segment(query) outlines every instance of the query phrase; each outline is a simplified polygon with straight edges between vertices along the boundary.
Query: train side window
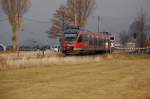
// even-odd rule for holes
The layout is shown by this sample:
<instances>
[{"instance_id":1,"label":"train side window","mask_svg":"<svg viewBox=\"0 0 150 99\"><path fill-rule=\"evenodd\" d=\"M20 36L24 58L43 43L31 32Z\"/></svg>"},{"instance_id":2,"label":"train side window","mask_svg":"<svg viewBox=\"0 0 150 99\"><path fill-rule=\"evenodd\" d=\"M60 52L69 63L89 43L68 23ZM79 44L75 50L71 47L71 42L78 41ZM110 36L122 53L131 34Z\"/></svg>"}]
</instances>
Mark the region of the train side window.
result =
<instances>
[{"instance_id":1,"label":"train side window","mask_svg":"<svg viewBox=\"0 0 150 99\"><path fill-rule=\"evenodd\" d=\"M90 35L89 41L89 45L92 45L93 44L92 37Z\"/></svg>"},{"instance_id":2,"label":"train side window","mask_svg":"<svg viewBox=\"0 0 150 99\"><path fill-rule=\"evenodd\" d=\"M92 45L96 44L95 43L95 39L93 35L92 37Z\"/></svg>"},{"instance_id":3,"label":"train side window","mask_svg":"<svg viewBox=\"0 0 150 99\"><path fill-rule=\"evenodd\" d=\"M99 40L100 38L98 36L97 41L97 46L99 46Z\"/></svg>"},{"instance_id":4,"label":"train side window","mask_svg":"<svg viewBox=\"0 0 150 99\"><path fill-rule=\"evenodd\" d=\"M95 45L95 37L93 37L93 45Z\"/></svg>"},{"instance_id":5,"label":"train side window","mask_svg":"<svg viewBox=\"0 0 150 99\"><path fill-rule=\"evenodd\" d=\"M95 36L94 41L94 45L97 45L97 38Z\"/></svg>"},{"instance_id":6,"label":"train side window","mask_svg":"<svg viewBox=\"0 0 150 99\"><path fill-rule=\"evenodd\" d=\"M150 42L150 37L149 40Z\"/></svg>"},{"instance_id":7,"label":"train side window","mask_svg":"<svg viewBox=\"0 0 150 99\"><path fill-rule=\"evenodd\" d=\"M101 44L101 39L99 39L99 47Z\"/></svg>"},{"instance_id":8,"label":"train side window","mask_svg":"<svg viewBox=\"0 0 150 99\"><path fill-rule=\"evenodd\" d=\"M104 41L105 43L105 39L101 39L100 44L100 45L104 46L105 45Z\"/></svg>"},{"instance_id":9,"label":"train side window","mask_svg":"<svg viewBox=\"0 0 150 99\"><path fill-rule=\"evenodd\" d=\"M96 39L96 44L98 47L98 36Z\"/></svg>"},{"instance_id":10,"label":"train side window","mask_svg":"<svg viewBox=\"0 0 150 99\"><path fill-rule=\"evenodd\" d=\"M100 38L98 36L97 40L97 44L99 47L99 40Z\"/></svg>"},{"instance_id":11,"label":"train side window","mask_svg":"<svg viewBox=\"0 0 150 99\"><path fill-rule=\"evenodd\" d=\"M90 44L90 35L88 35L87 38L88 42L87 40L88 44Z\"/></svg>"},{"instance_id":12,"label":"train side window","mask_svg":"<svg viewBox=\"0 0 150 99\"><path fill-rule=\"evenodd\" d=\"M99 45L101 45L102 41L101 43L101 39L99 39Z\"/></svg>"},{"instance_id":13,"label":"train side window","mask_svg":"<svg viewBox=\"0 0 150 99\"><path fill-rule=\"evenodd\" d=\"M89 36L89 45L91 45L91 36Z\"/></svg>"}]
</instances>

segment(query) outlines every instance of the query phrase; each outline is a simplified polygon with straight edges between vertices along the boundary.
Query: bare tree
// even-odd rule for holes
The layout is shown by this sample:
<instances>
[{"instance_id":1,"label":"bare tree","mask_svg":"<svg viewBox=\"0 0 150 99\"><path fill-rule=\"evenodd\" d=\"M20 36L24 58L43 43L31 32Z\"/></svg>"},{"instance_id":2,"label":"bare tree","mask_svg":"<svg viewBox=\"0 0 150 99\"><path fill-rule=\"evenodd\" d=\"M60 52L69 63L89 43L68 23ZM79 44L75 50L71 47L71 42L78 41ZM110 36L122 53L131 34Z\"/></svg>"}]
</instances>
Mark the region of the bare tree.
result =
<instances>
[{"instance_id":1,"label":"bare tree","mask_svg":"<svg viewBox=\"0 0 150 99\"><path fill-rule=\"evenodd\" d=\"M9 22L11 26L13 35L12 36L13 50L16 50L17 48L17 32L21 27L22 21L22 17L24 13L28 10L30 2L29 0L1 0L1 2L2 8L6 15L8 16Z\"/></svg>"},{"instance_id":2,"label":"bare tree","mask_svg":"<svg viewBox=\"0 0 150 99\"><path fill-rule=\"evenodd\" d=\"M96 0L67 0L67 1L66 5L59 6L61 7L57 10L56 11L53 16L52 21L52 25L49 32L51 36L52 35L54 34L60 33L62 32L64 27L72 25L82 27L80 28L84 28L86 24L87 20L87 19L93 12L95 8L96 2Z\"/></svg>"},{"instance_id":3,"label":"bare tree","mask_svg":"<svg viewBox=\"0 0 150 99\"><path fill-rule=\"evenodd\" d=\"M73 21L74 19L74 24L77 26L84 27L86 23L87 19L93 12L95 8L96 2L95 0L68 0L67 3L69 12L68 10L68 12L70 16L72 19Z\"/></svg>"},{"instance_id":4,"label":"bare tree","mask_svg":"<svg viewBox=\"0 0 150 99\"><path fill-rule=\"evenodd\" d=\"M130 34L129 34L124 31L123 32L119 34L120 40L120 42L124 47L127 42L130 36Z\"/></svg>"},{"instance_id":5,"label":"bare tree","mask_svg":"<svg viewBox=\"0 0 150 99\"><path fill-rule=\"evenodd\" d=\"M139 24L139 30L140 28L139 33L138 40L139 42L138 41L139 47L144 47L145 37L145 33L144 35L145 29L146 20L146 16L143 11L142 9L141 12L138 17L139 22L138 26Z\"/></svg>"},{"instance_id":6,"label":"bare tree","mask_svg":"<svg viewBox=\"0 0 150 99\"><path fill-rule=\"evenodd\" d=\"M130 36L133 36L136 40L136 46L139 47L145 47L144 43L145 45L145 42L146 38L145 40L146 36L145 34L146 24L146 16L144 12L143 13L143 9L142 8L140 12L138 12L137 16L130 26L129 30L130 34Z\"/></svg>"},{"instance_id":7,"label":"bare tree","mask_svg":"<svg viewBox=\"0 0 150 99\"><path fill-rule=\"evenodd\" d=\"M54 13L52 20L51 18L52 24L52 25L50 29L51 30L47 32L50 33L48 32L52 33L48 36L51 37L55 37L56 35L60 35L61 32L62 34L62 32L66 26L73 24L72 23L72 21L69 17L68 13L67 12L67 8L65 6L61 5L59 9L55 11L57 12Z\"/></svg>"}]
</instances>

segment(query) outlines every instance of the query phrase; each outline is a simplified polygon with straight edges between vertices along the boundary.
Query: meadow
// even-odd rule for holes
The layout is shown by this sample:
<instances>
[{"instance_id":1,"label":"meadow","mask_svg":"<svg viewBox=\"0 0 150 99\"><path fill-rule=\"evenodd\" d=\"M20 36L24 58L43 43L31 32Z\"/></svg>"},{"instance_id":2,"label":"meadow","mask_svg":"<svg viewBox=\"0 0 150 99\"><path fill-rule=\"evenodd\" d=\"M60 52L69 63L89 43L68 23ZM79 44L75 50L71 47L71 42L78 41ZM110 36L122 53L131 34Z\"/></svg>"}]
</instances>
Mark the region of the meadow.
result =
<instances>
[{"instance_id":1,"label":"meadow","mask_svg":"<svg viewBox=\"0 0 150 99\"><path fill-rule=\"evenodd\" d=\"M3 63L1 63L1 67L0 76L0 99L150 99L150 61L149 56L137 56L131 55L133 56L123 55L107 55L105 56L97 56L93 57L89 56L79 57L56 57L34 58L32 59L26 58L14 60L10 60Z\"/></svg>"}]
</instances>

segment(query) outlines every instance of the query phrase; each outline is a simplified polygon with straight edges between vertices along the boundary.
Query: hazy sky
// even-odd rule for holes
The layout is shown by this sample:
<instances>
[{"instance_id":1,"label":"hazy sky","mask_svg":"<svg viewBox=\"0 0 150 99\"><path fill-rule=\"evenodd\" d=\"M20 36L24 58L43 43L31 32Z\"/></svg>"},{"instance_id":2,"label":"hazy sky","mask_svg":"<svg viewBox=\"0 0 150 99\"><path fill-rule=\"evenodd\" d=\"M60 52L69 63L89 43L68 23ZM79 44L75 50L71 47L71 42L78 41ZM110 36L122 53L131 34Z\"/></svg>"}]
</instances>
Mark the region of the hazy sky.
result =
<instances>
[{"instance_id":1,"label":"hazy sky","mask_svg":"<svg viewBox=\"0 0 150 99\"><path fill-rule=\"evenodd\" d=\"M131 16L135 16L137 12L137 10L139 10L142 6L145 10L145 8L147 5L148 0L97 0L96 11L95 15L106 16L123 17ZM28 13L29 16L31 16L35 17L39 19L43 19L48 20L59 6L60 4L64 4L66 0L31 0L32 2L32 7Z\"/></svg>"},{"instance_id":2,"label":"hazy sky","mask_svg":"<svg viewBox=\"0 0 150 99\"><path fill-rule=\"evenodd\" d=\"M149 3L148 5L149 0L97 0L97 5L95 13L89 18L88 26L87 26L89 30L97 31L96 30L95 24L97 24L97 20L96 16L101 16L101 21L102 19L101 26L101 30L117 32L122 31L122 29L127 29L127 28L136 15L138 10L140 10L140 8L145 8L143 9L147 12L150 12ZM61 5L59 4L64 4L66 0L31 0L31 7L27 14L24 16L30 19L34 19L32 21L26 20L24 20L24 24L23 26L24 32L23 32L19 34L22 43L23 42L28 43L33 40L38 41L42 43L44 42L48 42L47 34L45 33L48 29L50 26L50 22L49 22L52 17L52 16L55 11ZM6 21L2 22L0 22L0 42L5 43L9 43L11 40L11 36L10 38L11 33L10 31L10 27L8 27L8 22ZM4 17L2 12L0 9L0 21Z\"/></svg>"},{"instance_id":3,"label":"hazy sky","mask_svg":"<svg viewBox=\"0 0 150 99\"><path fill-rule=\"evenodd\" d=\"M113 16L117 17L116 16L122 17L135 16L136 14L138 9L139 10L141 8L148 9L146 8L148 0L97 0L98 4L97 2L97 13L103 16Z\"/></svg>"}]
</instances>

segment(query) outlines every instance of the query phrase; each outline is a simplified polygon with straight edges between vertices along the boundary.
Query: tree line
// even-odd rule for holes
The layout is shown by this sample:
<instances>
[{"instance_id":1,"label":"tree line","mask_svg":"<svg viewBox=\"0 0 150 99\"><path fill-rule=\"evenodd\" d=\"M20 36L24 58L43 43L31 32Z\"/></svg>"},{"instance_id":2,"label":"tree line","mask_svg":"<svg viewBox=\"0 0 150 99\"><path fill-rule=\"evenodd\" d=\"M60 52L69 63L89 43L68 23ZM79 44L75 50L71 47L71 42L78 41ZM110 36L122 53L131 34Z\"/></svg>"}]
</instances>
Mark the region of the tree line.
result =
<instances>
[{"instance_id":1,"label":"tree line","mask_svg":"<svg viewBox=\"0 0 150 99\"><path fill-rule=\"evenodd\" d=\"M129 39L134 39L135 41L135 47L139 47L141 48L146 47L145 41L146 43L147 39L147 36L145 32L148 31L150 31L150 27L149 23L146 22L148 22L148 18L146 14L142 8L141 11L138 12L137 15L134 20L130 25L128 33L123 32L121 33L120 34L120 40L122 44L123 45L125 46Z\"/></svg>"},{"instance_id":2,"label":"tree line","mask_svg":"<svg viewBox=\"0 0 150 99\"><path fill-rule=\"evenodd\" d=\"M61 33L63 30L65 26L74 25L81 27L85 27L87 20L87 19L93 12L95 8L96 0L67 0L67 1L65 5L61 5L58 10L54 13L52 20L51 18L52 24L49 31L49 36L52 35L57 35L57 33ZM22 19L25 12L27 12L31 5L30 0L1 0L2 9L7 16L10 24L11 25L12 35L12 40L13 50L15 51L17 50L18 38L17 34L21 27L23 19L22 21Z\"/></svg>"},{"instance_id":3,"label":"tree line","mask_svg":"<svg viewBox=\"0 0 150 99\"><path fill-rule=\"evenodd\" d=\"M62 5L55 11L51 20L52 23L48 31L48 36L51 37L55 37L58 35L59 35L59 37L66 27L71 26L80 26L78 27L83 28L86 26L88 18L94 11L96 7L96 0L66 0L66 3ZM1 0L0 5L1 3L2 9L7 16L10 24L11 25L12 35L12 40L13 50L15 51L17 50L18 38L19 38L17 34L21 27L22 26L23 16L29 9L31 5L31 1L29 0ZM123 32L123 33L120 34L120 36L122 44L124 44L127 42L128 38L133 37L135 40L136 38L136 46L139 47L144 47L144 43L146 39L145 40L146 35L144 33L148 27L150 31L150 26L147 26L146 23L147 18L146 15L142 9L137 15L137 16L130 26L129 32L128 34Z\"/></svg>"}]
</instances>

